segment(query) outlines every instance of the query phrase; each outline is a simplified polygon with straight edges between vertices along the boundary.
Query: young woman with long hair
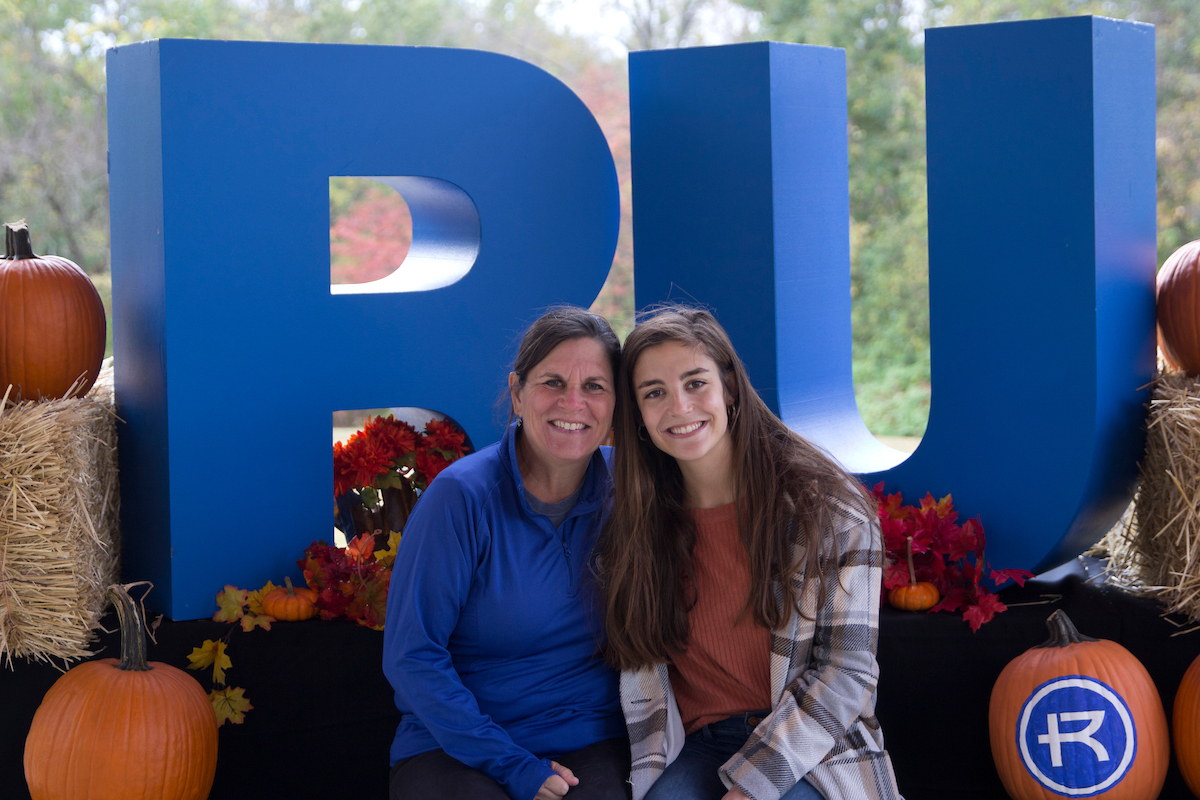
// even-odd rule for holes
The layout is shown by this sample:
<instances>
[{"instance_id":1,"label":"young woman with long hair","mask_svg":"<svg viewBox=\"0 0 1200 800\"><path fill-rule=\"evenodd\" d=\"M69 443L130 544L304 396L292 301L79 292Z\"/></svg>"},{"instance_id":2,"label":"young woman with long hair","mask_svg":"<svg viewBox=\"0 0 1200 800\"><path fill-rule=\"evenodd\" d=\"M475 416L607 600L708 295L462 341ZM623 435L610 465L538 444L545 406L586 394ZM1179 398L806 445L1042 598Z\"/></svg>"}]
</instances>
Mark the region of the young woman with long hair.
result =
<instances>
[{"instance_id":1,"label":"young woman with long hair","mask_svg":"<svg viewBox=\"0 0 1200 800\"><path fill-rule=\"evenodd\" d=\"M900 798L875 715L877 630L883 550L873 501L835 461L786 427L756 394L726 333L708 311L668 306L641 322L625 341L617 383L614 466L615 503L596 550L606 610L607 658L621 670L621 696L631 741L633 800L768 800Z\"/></svg>"}]
</instances>

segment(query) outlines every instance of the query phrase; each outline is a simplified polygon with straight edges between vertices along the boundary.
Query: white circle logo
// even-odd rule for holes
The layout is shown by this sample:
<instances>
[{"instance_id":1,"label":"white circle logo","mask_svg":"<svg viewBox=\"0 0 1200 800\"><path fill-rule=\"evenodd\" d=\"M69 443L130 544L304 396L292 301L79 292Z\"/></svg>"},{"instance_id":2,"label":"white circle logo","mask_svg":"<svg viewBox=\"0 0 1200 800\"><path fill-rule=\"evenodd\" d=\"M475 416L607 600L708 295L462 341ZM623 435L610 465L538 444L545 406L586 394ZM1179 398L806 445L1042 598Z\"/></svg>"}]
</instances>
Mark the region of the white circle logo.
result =
<instances>
[{"instance_id":1,"label":"white circle logo","mask_svg":"<svg viewBox=\"0 0 1200 800\"><path fill-rule=\"evenodd\" d=\"M1053 679L1037 687L1022 707L1017 730L1017 742L1023 763L1038 783L1059 794L1071 797L1087 797L1103 792L1121 780L1132 766L1136 752L1136 732L1127 704L1112 688L1093 678L1082 676L1065 676Z\"/></svg>"}]
</instances>

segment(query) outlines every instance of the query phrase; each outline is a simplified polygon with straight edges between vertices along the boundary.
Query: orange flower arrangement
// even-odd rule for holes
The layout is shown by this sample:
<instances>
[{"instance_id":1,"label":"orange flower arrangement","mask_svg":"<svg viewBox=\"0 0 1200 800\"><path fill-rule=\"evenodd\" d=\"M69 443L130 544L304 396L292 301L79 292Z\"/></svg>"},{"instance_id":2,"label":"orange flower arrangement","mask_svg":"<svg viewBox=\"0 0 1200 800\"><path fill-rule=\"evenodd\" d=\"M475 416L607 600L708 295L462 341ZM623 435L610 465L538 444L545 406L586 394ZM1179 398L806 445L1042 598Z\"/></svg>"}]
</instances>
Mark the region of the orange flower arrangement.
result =
<instances>
[{"instance_id":1,"label":"orange flower arrangement","mask_svg":"<svg viewBox=\"0 0 1200 800\"><path fill-rule=\"evenodd\" d=\"M381 546L385 545L389 534L400 532L418 496L443 469L466 452L465 433L449 420L431 419L420 433L411 425L389 416L368 418L362 431L353 434L347 442L334 444L334 492L338 507L340 527L352 538L354 533L376 533Z\"/></svg>"}]
</instances>

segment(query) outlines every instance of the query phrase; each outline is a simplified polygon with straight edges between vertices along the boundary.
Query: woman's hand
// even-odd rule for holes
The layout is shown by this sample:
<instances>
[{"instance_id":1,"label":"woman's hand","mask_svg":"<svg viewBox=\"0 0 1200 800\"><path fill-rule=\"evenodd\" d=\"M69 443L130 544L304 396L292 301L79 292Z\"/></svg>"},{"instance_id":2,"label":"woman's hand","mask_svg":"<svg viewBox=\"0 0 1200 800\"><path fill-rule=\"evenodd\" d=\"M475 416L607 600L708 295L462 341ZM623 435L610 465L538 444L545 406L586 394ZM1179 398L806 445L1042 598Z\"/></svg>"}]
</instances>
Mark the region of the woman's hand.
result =
<instances>
[{"instance_id":1,"label":"woman's hand","mask_svg":"<svg viewBox=\"0 0 1200 800\"><path fill-rule=\"evenodd\" d=\"M558 800L566 795L570 787L578 785L579 781L570 769L552 760L551 765L556 774L548 777L533 800Z\"/></svg>"},{"instance_id":2,"label":"woman's hand","mask_svg":"<svg viewBox=\"0 0 1200 800\"><path fill-rule=\"evenodd\" d=\"M722 800L751 800L738 786L735 785L723 796Z\"/></svg>"}]
</instances>

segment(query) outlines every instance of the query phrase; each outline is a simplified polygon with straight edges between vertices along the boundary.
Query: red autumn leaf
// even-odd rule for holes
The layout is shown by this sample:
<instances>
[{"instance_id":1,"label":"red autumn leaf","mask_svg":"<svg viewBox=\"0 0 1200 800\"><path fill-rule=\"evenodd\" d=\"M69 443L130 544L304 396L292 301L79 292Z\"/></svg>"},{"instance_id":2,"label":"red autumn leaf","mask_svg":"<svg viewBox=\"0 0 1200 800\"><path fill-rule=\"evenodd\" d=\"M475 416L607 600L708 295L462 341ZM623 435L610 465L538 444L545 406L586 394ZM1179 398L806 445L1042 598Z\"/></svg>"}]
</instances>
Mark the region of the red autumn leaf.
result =
<instances>
[{"instance_id":1,"label":"red autumn leaf","mask_svg":"<svg viewBox=\"0 0 1200 800\"><path fill-rule=\"evenodd\" d=\"M946 611L957 611L970 605L972 599L966 590L958 586L953 586L945 593L940 602L931 609L931 612Z\"/></svg>"},{"instance_id":2,"label":"red autumn leaf","mask_svg":"<svg viewBox=\"0 0 1200 800\"><path fill-rule=\"evenodd\" d=\"M1034 577L1034 573L1027 570L1012 568L1014 569L993 570L989 562L988 567L990 571L990 578L998 587L1009 580L1013 580L1020 586L1024 586L1026 580Z\"/></svg>"},{"instance_id":3,"label":"red autumn leaf","mask_svg":"<svg viewBox=\"0 0 1200 800\"><path fill-rule=\"evenodd\" d=\"M957 515L953 508L952 494L948 494L939 500L935 501L931 493L927 493L925 497L920 502L921 511L933 510L939 518L947 518L952 522L956 519Z\"/></svg>"},{"instance_id":4,"label":"red autumn leaf","mask_svg":"<svg viewBox=\"0 0 1200 800\"><path fill-rule=\"evenodd\" d=\"M328 587L319 592L316 605L320 610L320 615L323 620L331 620L343 615L350 602L338 588Z\"/></svg>"},{"instance_id":5,"label":"red autumn leaf","mask_svg":"<svg viewBox=\"0 0 1200 800\"><path fill-rule=\"evenodd\" d=\"M889 562L885 567L883 582L883 589L886 591L899 586L904 586L909 584L909 576L907 562Z\"/></svg>"},{"instance_id":6,"label":"red autumn leaf","mask_svg":"<svg viewBox=\"0 0 1200 800\"><path fill-rule=\"evenodd\" d=\"M349 542L345 550L347 562L351 564L361 564L366 563L372 560L375 542L374 534L364 533Z\"/></svg>"},{"instance_id":7,"label":"red autumn leaf","mask_svg":"<svg viewBox=\"0 0 1200 800\"><path fill-rule=\"evenodd\" d=\"M970 625L972 632L977 632L982 625L992 619L996 614L1006 610L1006 606L1001 602L997 596L989 592L981 592L977 603L968 607L963 615L963 619Z\"/></svg>"}]
</instances>

